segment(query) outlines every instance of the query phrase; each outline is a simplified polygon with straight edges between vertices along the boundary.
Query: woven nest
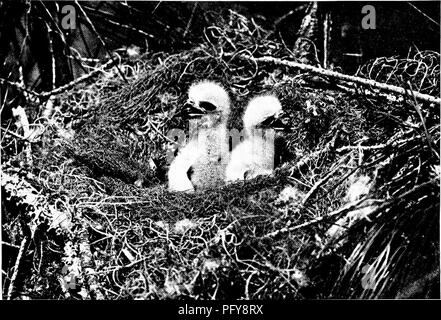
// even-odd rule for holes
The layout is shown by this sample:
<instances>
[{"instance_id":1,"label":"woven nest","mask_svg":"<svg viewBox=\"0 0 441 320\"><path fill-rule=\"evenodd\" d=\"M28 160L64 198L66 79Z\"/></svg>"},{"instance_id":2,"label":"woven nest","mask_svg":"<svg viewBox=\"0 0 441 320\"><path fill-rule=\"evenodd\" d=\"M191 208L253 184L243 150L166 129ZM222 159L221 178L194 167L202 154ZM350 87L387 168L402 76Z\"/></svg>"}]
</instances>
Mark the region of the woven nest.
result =
<instances>
[{"instance_id":1,"label":"woven nest","mask_svg":"<svg viewBox=\"0 0 441 320\"><path fill-rule=\"evenodd\" d=\"M240 53L256 57L266 55L293 61L293 55L284 45L267 36L268 32L232 11L228 19L206 30L206 41L195 49L169 55L159 54L121 62L119 67L129 81L124 83L115 67L94 81L64 93L57 100L57 110L51 121L46 123L40 143L32 145L33 168L19 167L24 155L18 151L3 167L2 190L7 197L4 232L9 242L20 246L15 219L22 216L28 224L30 242L19 284L21 288L12 297L28 296L35 298L159 299L174 298L214 299L253 299L433 297L440 294L427 285L438 282L439 246L439 105L416 104L411 99L389 100L341 92L334 88L320 89L309 85L309 75L282 67L263 66L237 58ZM240 116L249 98L257 94L271 92L277 95L285 110L289 111L291 132L283 134L286 151L284 161L272 175L192 194L167 192L165 177L168 168L165 155L172 142L166 137L170 128L185 128L186 122L181 113L189 85L200 79L216 80L228 87L234 106L230 121L230 127L240 127ZM413 66L416 60L427 66L422 77L404 77L410 70L403 59L390 69L392 58L370 62L360 69L363 75L377 80L394 79L399 83L410 81L415 88L439 97L439 53L420 52L407 62ZM12 269L15 248L10 248L4 263Z\"/></svg>"}]
</instances>

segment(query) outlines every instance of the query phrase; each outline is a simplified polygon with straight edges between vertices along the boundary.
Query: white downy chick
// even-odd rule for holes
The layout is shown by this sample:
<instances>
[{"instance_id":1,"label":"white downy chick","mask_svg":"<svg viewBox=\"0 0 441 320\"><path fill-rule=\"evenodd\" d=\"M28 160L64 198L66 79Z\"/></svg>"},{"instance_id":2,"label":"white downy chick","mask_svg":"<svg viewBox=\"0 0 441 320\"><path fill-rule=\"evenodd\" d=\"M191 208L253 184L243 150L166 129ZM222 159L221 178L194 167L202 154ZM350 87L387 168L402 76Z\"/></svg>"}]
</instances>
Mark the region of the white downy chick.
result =
<instances>
[{"instance_id":1,"label":"white downy chick","mask_svg":"<svg viewBox=\"0 0 441 320\"><path fill-rule=\"evenodd\" d=\"M226 171L226 181L230 182L238 180L250 179L260 175L272 174L274 165L274 130L269 130L263 131L257 129L271 128L276 127L283 112L281 103L275 96L269 95L265 95L256 97L249 102L244 114L243 119L245 134L245 140L233 149Z\"/></svg>"},{"instance_id":2,"label":"white downy chick","mask_svg":"<svg viewBox=\"0 0 441 320\"><path fill-rule=\"evenodd\" d=\"M224 175L225 169L229 156L227 130L226 125L230 109L230 99L225 89L217 83L209 81L202 81L191 86L188 93L188 103L192 116L198 115L200 118L192 122L194 132L190 132L190 141L180 150L170 166L168 174L169 188L170 191L184 191L191 192L197 189L204 189L217 186L224 183Z\"/></svg>"}]
</instances>

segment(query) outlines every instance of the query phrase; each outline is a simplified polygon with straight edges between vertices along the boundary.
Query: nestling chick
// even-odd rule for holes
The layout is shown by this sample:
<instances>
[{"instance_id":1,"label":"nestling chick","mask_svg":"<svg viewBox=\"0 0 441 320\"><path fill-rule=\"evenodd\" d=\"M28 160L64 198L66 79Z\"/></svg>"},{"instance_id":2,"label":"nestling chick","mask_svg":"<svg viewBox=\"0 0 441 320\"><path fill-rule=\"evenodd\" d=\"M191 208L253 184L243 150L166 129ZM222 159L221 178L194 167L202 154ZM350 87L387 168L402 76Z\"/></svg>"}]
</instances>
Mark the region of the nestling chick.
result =
<instances>
[{"instance_id":1,"label":"nestling chick","mask_svg":"<svg viewBox=\"0 0 441 320\"><path fill-rule=\"evenodd\" d=\"M188 93L187 108L188 106L190 116L198 116L198 119L190 123L190 140L188 144L181 149L176 157L171 164L168 174L169 190L174 191L184 191L191 192L195 190L210 188L224 184L224 177L225 169L229 156L227 131L226 124L230 110L230 99L225 89L217 83L209 81L202 81L191 86Z\"/></svg>"},{"instance_id":2,"label":"nestling chick","mask_svg":"<svg viewBox=\"0 0 441 320\"><path fill-rule=\"evenodd\" d=\"M226 169L226 182L238 180L250 179L259 175L272 174L274 166L274 142L275 134L274 130L262 130L265 129L272 129L283 126L280 120L283 113L282 107L279 101L275 96L269 95L255 97L249 102L244 114L243 119L245 134L245 140L233 149L230 159Z\"/></svg>"}]
</instances>

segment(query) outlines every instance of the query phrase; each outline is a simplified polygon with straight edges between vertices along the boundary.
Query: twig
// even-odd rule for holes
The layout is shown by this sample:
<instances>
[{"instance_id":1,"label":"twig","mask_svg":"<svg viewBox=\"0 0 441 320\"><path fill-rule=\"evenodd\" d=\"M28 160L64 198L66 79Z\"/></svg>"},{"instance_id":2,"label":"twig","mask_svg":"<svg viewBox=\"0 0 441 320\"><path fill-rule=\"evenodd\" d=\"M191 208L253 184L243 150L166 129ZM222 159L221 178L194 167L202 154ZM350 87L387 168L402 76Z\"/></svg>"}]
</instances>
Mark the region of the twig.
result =
<instances>
[{"instance_id":1,"label":"twig","mask_svg":"<svg viewBox=\"0 0 441 320\"><path fill-rule=\"evenodd\" d=\"M89 233L87 227L87 223L83 222L82 224L83 228L79 234L80 241L79 246L79 251L81 263L81 266L84 272L84 276L90 290L96 300L102 300L104 299L103 295L100 290L95 268L95 264L93 255L91 251L89 240Z\"/></svg>"},{"instance_id":2,"label":"twig","mask_svg":"<svg viewBox=\"0 0 441 320\"><path fill-rule=\"evenodd\" d=\"M54 54L53 39L52 35L53 31L49 25L49 24L45 22L46 27L47 31L48 41L48 47L50 55L51 63L51 89L55 89L56 85L56 63ZM48 14L52 17L46 7L45 8Z\"/></svg>"},{"instance_id":3,"label":"twig","mask_svg":"<svg viewBox=\"0 0 441 320\"><path fill-rule=\"evenodd\" d=\"M341 167L337 166L335 168L328 173L325 177L321 179L317 182L314 185L310 190L305 196L302 201L301 204L302 207L306 204L310 197L315 193L318 188L329 180L332 176L332 175Z\"/></svg>"},{"instance_id":4,"label":"twig","mask_svg":"<svg viewBox=\"0 0 441 320\"><path fill-rule=\"evenodd\" d=\"M26 248L29 239L26 235L22 240L21 242L20 249L18 253L14 267L14 271L12 276L10 282L7 295L7 300L11 300L11 298L14 288L14 284L18 275L19 270L19 266Z\"/></svg>"},{"instance_id":5,"label":"twig","mask_svg":"<svg viewBox=\"0 0 441 320\"><path fill-rule=\"evenodd\" d=\"M155 38L154 35L148 33L140 29L135 28L131 26L117 22L111 19L115 16L107 12L101 11L97 11L96 13L103 15L105 20L109 23L118 26L119 28L123 28L132 31L136 32L142 35L150 38L153 39ZM87 10L92 11L96 11L96 9L83 5L83 7Z\"/></svg>"},{"instance_id":6,"label":"twig","mask_svg":"<svg viewBox=\"0 0 441 320\"><path fill-rule=\"evenodd\" d=\"M414 93L412 89L411 83L408 80L407 84L409 87L410 96L413 98L413 103L411 103L418 114L420 118L425 134L428 145L431 151L439 158L439 154L434 149L432 145L432 140L429 133L427 129L425 120L418 103L416 100Z\"/></svg>"},{"instance_id":7,"label":"twig","mask_svg":"<svg viewBox=\"0 0 441 320\"><path fill-rule=\"evenodd\" d=\"M416 10L418 12L425 17L430 21L435 24L439 27L440 27L440 24L423 12L415 6L410 2L407 2L409 6L410 6Z\"/></svg>"},{"instance_id":8,"label":"twig","mask_svg":"<svg viewBox=\"0 0 441 320\"><path fill-rule=\"evenodd\" d=\"M170 142L175 143L176 143L176 142L172 140L168 137L163 134L153 123L153 121L152 123L148 117L147 120L147 121L150 125L161 137Z\"/></svg>"},{"instance_id":9,"label":"twig","mask_svg":"<svg viewBox=\"0 0 441 320\"><path fill-rule=\"evenodd\" d=\"M23 133L25 138L29 139L31 136L29 121L24 108L20 106L16 107L18 108L12 108L12 112L13 116L17 119L17 127L23 129ZM27 142L25 142L25 148L24 148L27 164L32 166L33 163L32 158L32 152L31 145Z\"/></svg>"},{"instance_id":10,"label":"twig","mask_svg":"<svg viewBox=\"0 0 441 320\"><path fill-rule=\"evenodd\" d=\"M337 154L338 153L348 150L374 150L383 149L389 147L396 147L402 144L410 142L413 140L420 139L421 137L420 135L416 135L416 136L404 139L398 140L393 140L389 141L386 143L374 145L366 146L358 145L360 146L344 146L337 149L336 150Z\"/></svg>"},{"instance_id":11,"label":"twig","mask_svg":"<svg viewBox=\"0 0 441 320\"><path fill-rule=\"evenodd\" d=\"M303 157L293 165L290 166L289 172L290 172L288 176L290 177L294 175L294 173L300 170L310 162L317 158L322 156L322 154L334 149L335 143L339 135L338 131L333 138L322 147L316 147L316 148L313 152L308 155Z\"/></svg>"},{"instance_id":12,"label":"twig","mask_svg":"<svg viewBox=\"0 0 441 320\"><path fill-rule=\"evenodd\" d=\"M183 38L186 38L187 34L189 31L191 24L193 20L194 16L198 3L196 2L195 2L192 9L191 15L188 22L186 26L186 28L183 34Z\"/></svg>"},{"instance_id":13,"label":"twig","mask_svg":"<svg viewBox=\"0 0 441 320\"><path fill-rule=\"evenodd\" d=\"M402 95L406 95L408 90L407 89L379 82L369 79L343 74L339 72L323 69L325 68L311 66L306 64L295 62L267 56L259 57L257 58L240 54L237 57L243 60L254 61L260 63L275 64L311 72L311 73L316 74L339 80L355 83L363 86L376 88L377 89ZM441 104L441 100L440 98L414 91L412 91L416 99L431 103ZM224 56L228 56L231 54L224 54Z\"/></svg>"},{"instance_id":14,"label":"twig","mask_svg":"<svg viewBox=\"0 0 441 320\"><path fill-rule=\"evenodd\" d=\"M98 69L94 70L89 73L82 76L68 83L49 92L44 92L40 94L36 94L43 98L47 98L53 95L56 95L70 89L79 83L87 80L91 78L105 69L114 63L114 59L111 59L108 61Z\"/></svg>"},{"instance_id":15,"label":"twig","mask_svg":"<svg viewBox=\"0 0 441 320\"><path fill-rule=\"evenodd\" d=\"M304 227L309 226L322 221L322 220L327 219L333 216L347 212L357 207L363 202L367 200L368 199L361 199L354 203L349 207L343 207L330 213L326 215L322 216L316 218L295 226L289 227L285 227L283 228L267 234L263 237L266 238L272 238L276 237L281 234L287 233Z\"/></svg>"},{"instance_id":16,"label":"twig","mask_svg":"<svg viewBox=\"0 0 441 320\"><path fill-rule=\"evenodd\" d=\"M13 248L20 249L20 246L15 245L4 241L1 241L1 245L5 245Z\"/></svg>"},{"instance_id":17,"label":"twig","mask_svg":"<svg viewBox=\"0 0 441 320\"><path fill-rule=\"evenodd\" d=\"M330 41L331 27L331 13L327 12L325 16L324 27L324 42L323 47L324 51L323 56L323 66L325 69L328 68L329 54Z\"/></svg>"},{"instance_id":18,"label":"twig","mask_svg":"<svg viewBox=\"0 0 441 320\"><path fill-rule=\"evenodd\" d=\"M81 5L79 4L77 0L75 0L75 3L79 9L89 25L107 52L111 57L112 61L113 60L113 56L111 52L109 50L106 44L100 35L97 31L91 20L89 18L87 14L83 9ZM123 79L127 84L128 82L124 75L120 69L116 63L116 65L117 69Z\"/></svg>"},{"instance_id":19,"label":"twig","mask_svg":"<svg viewBox=\"0 0 441 320\"><path fill-rule=\"evenodd\" d=\"M342 214L353 210L354 209L360 209L364 207L359 207L359 205L368 200L375 200L373 199L365 198L357 201L353 203L349 206L340 208L328 214L295 226L291 227L286 227L267 234L263 238L272 238L276 237L281 234L291 232L304 227L309 226L322 221L336 215ZM380 205L373 211L369 214L372 216L377 213L411 195L419 190L431 185L436 185L440 183L437 177L425 183L423 183L415 187L411 190L404 193L397 197L386 202Z\"/></svg>"},{"instance_id":20,"label":"twig","mask_svg":"<svg viewBox=\"0 0 441 320\"><path fill-rule=\"evenodd\" d=\"M21 140L28 141L30 142L29 138L26 138L9 130L2 127L0 127L0 130L4 131L5 133L10 135L16 138Z\"/></svg>"},{"instance_id":21,"label":"twig","mask_svg":"<svg viewBox=\"0 0 441 320\"><path fill-rule=\"evenodd\" d=\"M30 94L38 97L40 94L36 92L26 88L21 84L17 82L15 82L2 78L0 78L0 84L5 85L9 85L19 90Z\"/></svg>"}]
</instances>

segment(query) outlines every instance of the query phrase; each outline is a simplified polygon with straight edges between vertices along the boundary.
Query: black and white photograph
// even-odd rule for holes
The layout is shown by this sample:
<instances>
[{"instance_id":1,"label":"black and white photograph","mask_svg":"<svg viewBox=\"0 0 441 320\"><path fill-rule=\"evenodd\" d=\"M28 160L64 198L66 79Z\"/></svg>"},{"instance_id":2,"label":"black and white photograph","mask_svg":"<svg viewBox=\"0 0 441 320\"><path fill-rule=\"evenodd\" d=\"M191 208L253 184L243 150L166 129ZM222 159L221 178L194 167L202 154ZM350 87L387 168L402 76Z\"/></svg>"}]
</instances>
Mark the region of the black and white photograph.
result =
<instances>
[{"instance_id":1,"label":"black and white photograph","mask_svg":"<svg viewBox=\"0 0 441 320\"><path fill-rule=\"evenodd\" d=\"M3 300L186 300L174 312L181 316L262 315L264 301L345 300L440 300L440 1L309 1L66 1L0 0L1 212L1 296ZM195 307L199 301L231 301L219 309Z\"/></svg>"}]
</instances>

